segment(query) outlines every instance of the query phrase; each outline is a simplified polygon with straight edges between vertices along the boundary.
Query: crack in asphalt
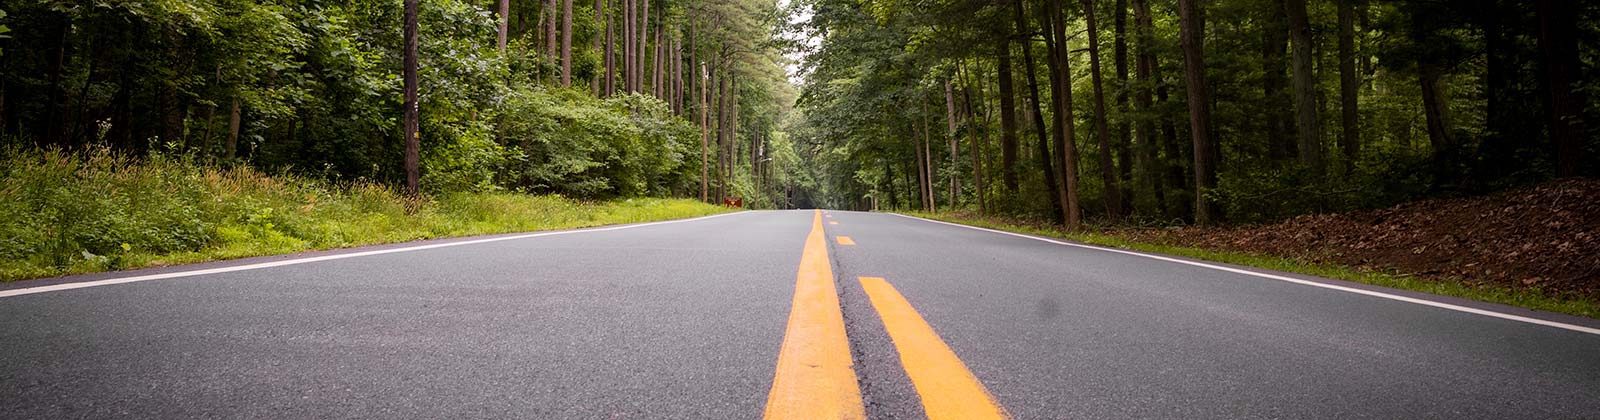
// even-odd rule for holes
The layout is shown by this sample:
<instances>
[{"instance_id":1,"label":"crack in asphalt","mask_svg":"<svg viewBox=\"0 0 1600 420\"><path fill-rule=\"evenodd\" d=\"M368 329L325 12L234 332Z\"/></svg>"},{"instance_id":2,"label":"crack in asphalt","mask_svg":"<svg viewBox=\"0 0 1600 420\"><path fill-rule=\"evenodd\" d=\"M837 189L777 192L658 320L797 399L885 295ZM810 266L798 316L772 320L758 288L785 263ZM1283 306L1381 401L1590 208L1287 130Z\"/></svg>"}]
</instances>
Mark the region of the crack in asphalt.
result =
<instances>
[{"instance_id":1,"label":"crack in asphalt","mask_svg":"<svg viewBox=\"0 0 1600 420\"><path fill-rule=\"evenodd\" d=\"M845 276L845 266L836 242L829 241L830 262L835 277L848 340L865 410L869 419L926 419L920 400L901 365L898 353L860 284L853 275Z\"/></svg>"}]
</instances>

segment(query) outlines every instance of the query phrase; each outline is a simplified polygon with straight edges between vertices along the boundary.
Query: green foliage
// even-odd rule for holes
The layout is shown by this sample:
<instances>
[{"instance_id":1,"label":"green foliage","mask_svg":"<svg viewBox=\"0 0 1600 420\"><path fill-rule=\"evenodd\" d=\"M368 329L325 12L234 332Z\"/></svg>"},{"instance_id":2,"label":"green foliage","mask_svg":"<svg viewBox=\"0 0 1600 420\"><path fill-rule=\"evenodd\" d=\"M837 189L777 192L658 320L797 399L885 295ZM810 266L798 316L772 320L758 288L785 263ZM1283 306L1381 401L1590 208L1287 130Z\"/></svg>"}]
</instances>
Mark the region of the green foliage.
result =
<instances>
[{"instance_id":1,"label":"green foliage","mask_svg":"<svg viewBox=\"0 0 1600 420\"><path fill-rule=\"evenodd\" d=\"M0 23L0 40L12 38L6 34L11 30L5 25ZM6 16L4 9L0 9L0 19L4 19ZM3 56L4 49L0 47L0 56Z\"/></svg>"},{"instance_id":2,"label":"green foliage","mask_svg":"<svg viewBox=\"0 0 1600 420\"><path fill-rule=\"evenodd\" d=\"M698 171L698 162L685 159L691 148L698 148L699 131L683 120L674 117L663 102L641 95L627 95L601 100L573 90L535 88L514 91L505 101L499 135L508 144L509 157L504 169L509 182L516 189L529 192L591 197L662 195L683 191Z\"/></svg>"},{"instance_id":3,"label":"green foliage","mask_svg":"<svg viewBox=\"0 0 1600 420\"><path fill-rule=\"evenodd\" d=\"M867 208L863 197L878 197L879 208L916 208L924 182L917 177L921 138L929 138L939 207L978 208L980 200L994 213L1044 219L1060 217L1038 157L1048 154L1054 179L1063 179L1062 142L1052 134L1068 125L1050 105L1070 93L1079 206L1089 220L1177 224L1193 221L1196 189L1190 109L1209 109L1211 138L1218 142L1217 184L1205 196L1220 205L1225 222L1257 222L1307 213L1378 207L1427 196L1476 194L1553 179L1560 156L1549 128L1550 65L1541 31L1540 13L1528 2L1310 2L1308 7L1313 123L1308 125L1319 154L1301 153L1287 16L1281 2L1258 0L1202 1L1205 66L1192 72L1206 77L1210 103L1188 104L1186 66L1179 43L1181 24L1173 2L1150 1L1150 27L1143 31L1130 2L1018 0L1005 2L802 0L794 8L811 12L799 30L812 35L799 109L805 114L786 127L819 175L815 192L826 205ZM1578 23L1563 36L1577 44L1572 95L1584 105L1575 120L1583 125L1578 176L1599 176L1600 90L1599 7L1588 4L1568 8ZM1002 52L1010 74L1017 147L1012 168L1019 183L1013 192L1002 188L1000 87ZM1344 127L1339 7L1352 6L1350 57L1355 126ZM1044 41L1045 11L1063 11L1066 55L1051 54ZM951 162L943 83L954 84L958 158ZM1103 90L1110 147L1098 144L1095 96ZM1107 202L1116 186L1132 214L1112 214ZM1096 16L1098 44L1090 45L1085 3ZM1072 79L1062 87L1051 82L1064 74L1046 64L1056 57ZM1423 90L1424 69L1436 73L1438 89ZM1104 152L1114 167L1111 185L1102 176ZM1424 94L1442 104L1431 117L1425 109ZM1099 51L1099 75L1091 68L1090 50ZM950 197L950 175L958 178L962 188ZM1019 7L1028 32L1016 32ZM1140 94L1148 95L1149 106L1138 106ZM981 152L976 173L970 155ZM1035 149L1042 136L1050 151ZM1139 71L1141 54L1151 60ZM975 189L980 177L990 188Z\"/></svg>"},{"instance_id":4,"label":"green foliage","mask_svg":"<svg viewBox=\"0 0 1600 420\"><path fill-rule=\"evenodd\" d=\"M137 157L165 150L191 155L199 162L247 163L256 168L343 183L399 184L403 179L401 6L394 0L311 1L307 0L162 0L85 3L10 1L0 13L0 32L17 27L17 40L5 39L6 60L0 60L0 145L20 148L105 146ZM422 1L419 11L420 138L423 186L429 193L515 191L593 198L698 194L698 128L688 121L699 92L593 94L586 92L623 72L604 68L604 21L614 26L621 10L613 5L600 20L591 6L579 1L573 15L573 86L559 88L560 55L545 37L548 2L511 2L508 47L497 47L498 17L489 3L460 0ZM711 1L656 1L644 62L683 68L689 90L703 67L738 83L730 93L712 89L715 104L737 91L738 121L722 119L731 109L713 108L712 124L737 125L713 157L745 156L773 134L794 96L768 31L778 18L776 3L767 0ZM679 44L685 61L676 66L660 54ZM645 92L678 79L667 73L659 84L645 73ZM620 55L621 33L612 34L612 49Z\"/></svg>"},{"instance_id":5,"label":"green foliage","mask_svg":"<svg viewBox=\"0 0 1600 420\"><path fill-rule=\"evenodd\" d=\"M0 280L7 280L273 254L441 237L555 229L689 217L720 212L721 208L686 200L640 199L588 203L551 195L539 196L502 192L452 192L410 202L390 188L367 182L333 183L288 175L270 176L243 166L227 167L194 163L191 156L159 154L140 160L97 148L81 153L7 150L0 154Z\"/></svg>"}]
</instances>

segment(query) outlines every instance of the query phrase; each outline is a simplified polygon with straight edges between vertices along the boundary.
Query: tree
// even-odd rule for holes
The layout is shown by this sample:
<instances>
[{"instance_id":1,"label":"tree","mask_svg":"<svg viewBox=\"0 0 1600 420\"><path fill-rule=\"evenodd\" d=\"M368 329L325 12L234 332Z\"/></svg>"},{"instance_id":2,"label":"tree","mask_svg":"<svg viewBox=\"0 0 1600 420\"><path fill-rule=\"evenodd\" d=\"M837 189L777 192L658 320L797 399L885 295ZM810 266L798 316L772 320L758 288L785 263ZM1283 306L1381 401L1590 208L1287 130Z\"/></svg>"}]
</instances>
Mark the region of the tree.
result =
<instances>
[{"instance_id":1,"label":"tree","mask_svg":"<svg viewBox=\"0 0 1600 420\"><path fill-rule=\"evenodd\" d=\"M616 31L615 27L618 19L617 17L606 18L606 33L605 48L604 52L605 56L605 96L608 97L615 94L616 90L616 82L621 72L619 68L617 49Z\"/></svg>"},{"instance_id":2,"label":"tree","mask_svg":"<svg viewBox=\"0 0 1600 420\"><path fill-rule=\"evenodd\" d=\"M573 0L563 0L562 22L561 29L561 85L564 87L571 87L572 69L572 4Z\"/></svg>"},{"instance_id":3,"label":"tree","mask_svg":"<svg viewBox=\"0 0 1600 420\"><path fill-rule=\"evenodd\" d=\"M1428 17L1421 13L1414 13L1411 17L1411 28L1410 35L1415 43L1422 51L1416 62L1417 81L1421 94L1428 138L1436 159L1443 161L1454 160L1457 146L1447 100L1446 87L1441 83L1444 76L1445 60L1444 56L1447 52L1433 48L1440 39ZM1441 173L1441 177L1450 175Z\"/></svg>"},{"instance_id":4,"label":"tree","mask_svg":"<svg viewBox=\"0 0 1600 420\"><path fill-rule=\"evenodd\" d=\"M958 153L957 132L956 128L957 122L956 117L954 91L951 80L945 79L943 83L946 113L948 149L950 161L949 165L953 168L959 164ZM957 206L959 202L960 185L957 171L952 170L948 176L949 200L952 206Z\"/></svg>"},{"instance_id":5,"label":"tree","mask_svg":"<svg viewBox=\"0 0 1600 420\"><path fill-rule=\"evenodd\" d=\"M1323 149L1319 124L1317 98L1318 92L1317 79L1312 66L1314 60L1311 33L1306 7L1306 0L1284 0L1288 22L1292 51L1293 70L1292 75L1299 155L1302 163L1311 169L1318 179L1322 176L1324 169Z\"/></svg>"},{"instance_id":6,"label":"tree","mask_svg":"<svg viewBox=\"0 0 1600 420\"><path fill-rule=\"evenodd\" d=\"M640 9L641 18L636 21L635 35L637 39L635 42L636 53L635 51L634 88L634 92L644 92L644 88L643 84L645 79L646 71L645 61L647 57L646 51L648 50L648 38L650 30L649 22L650 12L650 0L639 0L641 4L639 5Z\"/></svg>"},{"instance_id":7,"label":"tree","mask_svg":"<svg viewBox=\"0 0 1600 420\"><path fill-rule=\"evenodd\" d=\"M1160 159L1156 130L1157 120L1167 120L1158 116L1153 98L1155 86L1158 82L1156 72L1155 35L1148 0L1132 0L1135 17L1135 44L1137 51L1135 58L1135 74L1137 81L1134 91L1134 103L1137 114L1133 140L1138 146L1138 160L1142 169L1139 173L1139 185L1153 194L1157 207L1164 207L1166 196L1162 183L1165 166ZM1169 154L1168 159L1177 159Z\"/></svg>"},{"instance_id":8,"label":"tree","mask_svg":"<svg viewBox=\"0 0 1600 420\"><path fill-rule=\"evenodd\" d=\"M602 64L607 70L602 71L598 68L594 75L591 84L592 95L598 98L603 97L608 93L603 80L609 79L610 55L609 44L610 40L608 23L605 16L605 0L595 0L593 8L595 12L595 21L597 25L605 26L605 34L602 38L598 33L592 41L591 50L603 53Z\"/></svg>"},{"instance_id":9,"label":"tree","mask_svg":"<svg viewBox=\"0 0 1600 420\"><path fill-rule=\"evenodd\" d=\"M559 52L558 47L558 19L560 19L558 7L558 0L546 0L544 4L545 40L544 38L545 53L545 57L552 59L558 57Z\"/></svg>"},{"instance_id":10,"label":"tree","mask_svg":"<svg viewBox=\"0 0 1600 420\"><path fill-rule=\"evenodd\" d=\"M1584 131L1582 110L1584 101L1579 90L1573 88L1579 66L1576 29L1577 6L1571 1L1538 0L1536 4L1539 18L1539 30L1538 43L1542 58L1547 95L1546 104L1548 119L1548 128L1555 149L1558 176L1567 177L1580 175L1579 166L1582 159L1582 138Z\"/></svg>"},{"instance_id":11,"label":"tree","mask_svg":"<svg viewBox=\"0 0 1600 420\"><path fill-rule=\"evenodd\" d=\"M1131 142L1131 128L1129 120L1132 112L1129 101L1129 76L1127 30L1127 0L1115 0L1113 15L1114 22L1113 57L1117 83L1116 87L1117 133L1116 144L1118 160L1119 184L1123 187L1121 196L1123 212L1118 216L1125 215L1132 211L1133 197L1138 189L1134 183L1133 176L1135 158Z\"/></svg>"},{"instance_id":12,"label":"tree","mask_svg":"<svg viewBox=\"0 0 1600 420\"><path fill-rule=\"evenodd\" d=\"M1002 186L1007 194L1014 194L1018 188L1016 168L1018 152L1018 141L1015 98L1016 93L1013 84L1011 56L1011 27L1003 18L995 44L998 93L1000 105L1001 144L1001 162ZM1013 7L1018 13L1019 21L1021 16L1021 0L1014 0L1017 4ZM1023 48L1031 48L1026 41ZM1011 3L1002 0L1002 4Z\"/></svg>"},{"instance_id":13,"label":"tree","mask_svg":"<svg viewBox=\"0 0 1600 420\"><path fill-rule=\"evenodd\" d=\"M1196 222L1203 225L1215 222L1218 217L1209 193L1216 185L1215 167L1216 163L1215 147L1211 135L1211 116L1209 106L1210 102L1206 79L1206 68L1203 43L1204 34L1200 28L1204 26L1200 21L1202 12L1195 4L1197 0L1179 0L1180 41L1182 46L1191 136L1194 145L1195 215Z\"/></svg>"},{"instance_id":14,"label":"tree","mask_svg":"<svg viewBox=\"0 0 1600 420\"><path fill-rule=\"evenodd\" d=\"M1036 153L1045 183L1046 195L1052 210L1052 217L1059 223L1067 223L1069 211L1065 209L1063 199L1066 194L1057 179L1057 173L1052 162L1057 158L1052 154L1041 102L1039 84L1037 79L1035 63L1033 57L1033 42L1029 27L1025 18L1025 6L1023 0L1018 0L1013 10L1018 34L1026 34L1022 44L1022 50L1024 54L1024 72L1026 76L1029 90L1029 97L1037 142ZM1051 43L1052 35L1046 30L1045 39L1047 44Z\"/></svg>"},{"instance_id":15,"label":"tree","mask_svg":"<svg viewBox=\"0 0 1600 420\"><path fill-rule=\"evenodd\" d=\"M1104 200L1107 214L1113 218L1119 218L1124 214L1120 179L1114 166L1108 128L1101 68L1099 54L1099 40L1093 0L1081 0L1089 39L1088 48L1090 59L1090 71L1093 95L1094 119L1102 184L1105 191Z\"/></svg>"},{"instance_id":16,"label":"tree","mask_svg":"<svg viewBox=\"0 0 1600 420\"><path fill-rule=\"evenodd\" d=\"M418 47L419 43L418 28L418 0L405 0L404 5L403 38L404 47L403 70L404 97L403 110L404 114L403 135L405 146L404 156L405 190L406 195L415 197L420 195L420 161L418 85Z\"/></svg>"},{"instance_id":17,"label":"tree","mask_svg":"<svg viewBox=\"0 0 1600 420\"><path fill-rule=\"evenodd\" d=\"M1288 25L1284 0L1266 0L1267 5L1262 22L1262 42L1263 102L1265 114L1265 135L1268 146L1268 158L1276 161L1299 157L1297 138L1292 132L1290 125L1294 118L1290 114L1294 111L1293 102L1284 90L1286 86L1285 70L1288 66L1284 56L1288 42Z\"/></svg>"},{"instance_id":18,"label":"tree","mask_svg":"<svg viewBox=\"0 0 1600 420\"><path fill-rule=\"evenodd\" d=\"M498 21L498 26L496 42L497 50L504 53L507 46L510 17L510 0L499 0L497 9Z\"/></svg>"},{"instance_id":19,"label":"tree","mask_svg":"<svg viewBox=\"0 0 1600 420\"><path fill-rule=\"evenodd\" d=\"M1056 118L1054 132L1062 166L1061 170L1064 187L1060 191L1064 226L1069 230L1078 230L1083 223L1079 203L1078 164L1072 103L1072 76L1066 43L1068 38L1065 32L1065 25L1060 0L1049 0L1042 26L1046 31L1045 41L1050 52L1047 62L1050 71L1052 86L1052 110Z\"/></svg>"},{"instance_id":20,"label":"tree","mask_svg":"<svg viewBox=\"0 0 1600 420\"><path fill-rule=\"evenodd\" d=\"M1360 139L1358 93L1360 76L1356 73L1355 36L1354 26L1356 5L1354 0L1339 0L1336 5L1338 12L1339 40L1338 44L1340 83L1341 121L1340 146L1345 164L1344 172L1347 176L1353 172L1359 155Z\"/></svg>"},{"instance_id":21,"label":"tree","mask_svg":"<svg viewBox=\"0 0 1600 420\"><path fill-rule=\"evenodd\" d=\"M700 167L700 201L708 202L709 171L708 128L710 123L708 114L710 97L707 88L710 83L710 72L703 63L700 67L701 73L700 93L697 98L699 102L697 107L701 113L699 117L701 158Z\"/></svg>"}]
</instances>

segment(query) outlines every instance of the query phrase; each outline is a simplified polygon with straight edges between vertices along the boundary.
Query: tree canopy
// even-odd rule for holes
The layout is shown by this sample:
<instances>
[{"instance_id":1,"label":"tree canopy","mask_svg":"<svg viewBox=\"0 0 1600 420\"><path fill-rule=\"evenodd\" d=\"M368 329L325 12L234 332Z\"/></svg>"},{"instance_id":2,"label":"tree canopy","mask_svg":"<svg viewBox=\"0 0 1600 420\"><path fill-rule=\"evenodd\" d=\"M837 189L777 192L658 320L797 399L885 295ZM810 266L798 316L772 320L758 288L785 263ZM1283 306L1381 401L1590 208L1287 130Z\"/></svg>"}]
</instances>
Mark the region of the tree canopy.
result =
<instances>
[{"instance_id":1,"label":"tree canopy","mask_svg":"<svg viewBox=\"0 0 1600 420\"><path fill-rule=\"evenodd\" d=\"M1593 123L1595 94L1600 87L1600 7L1582 2L1282 0L798 0L793 8L810 17L803 29L818 42L805 61L805 79L792 132L819 176L818 195L826 205L853 208L960 208L1050 218L1075 226L1085 219L1147 223L1257 221L1298 214L1377 206L1428 195L1472 194L1561 177L1600 175L1600 133Z\"/></svg>"},{"instance_id":2,"label":"tree canopy","mask_svg":"<svg viewBox=\"0 0 1600 420\"><path fill-rule=\"evenodd\" d=\"M478 0L137 0L88 2L0 0L0 140L9 148L106 148L132 156L166 152L329 179L408 184L415 169L423 192L502 190L581 197L684 196L713 202L737 198L753 206L968 210L1057 220L1071 227L1097 222L1176 223L1242 222L1381 205L1423 196L1472 194L1561 177L1600 175L1600 124L1592 124L1600 91L1600 5L1568 1L1294 0ZM407 66L407 6L416 7L416 66ZM416 106L407 108L406 79L415 71ZM406 159L414 133L418 158Z\"/></svg>"}]
</instances>

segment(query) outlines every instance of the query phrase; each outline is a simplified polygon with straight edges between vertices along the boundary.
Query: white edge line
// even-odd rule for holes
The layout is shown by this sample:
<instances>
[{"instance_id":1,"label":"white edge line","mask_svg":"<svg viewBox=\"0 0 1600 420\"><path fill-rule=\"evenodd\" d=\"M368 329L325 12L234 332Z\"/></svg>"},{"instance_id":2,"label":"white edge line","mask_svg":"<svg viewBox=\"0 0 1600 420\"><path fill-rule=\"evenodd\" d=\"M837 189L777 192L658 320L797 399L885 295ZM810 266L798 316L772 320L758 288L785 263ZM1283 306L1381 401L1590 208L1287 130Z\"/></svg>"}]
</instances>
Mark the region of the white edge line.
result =
<instances>
[{"instance_id":1,"label":"white edge line","mask_svg":"<svg viewBox=\"0 0 1600 420\"><path fill-rule=\"evenodd\" d=\"M1600 329L1522 316L1410 297L1357 288L1349 287L1233 268L1131 251L1080 244L1049 239L1035 236L923 218L895 213L887 213L900 217L1030 239L1061 245L1138 256L1187 265L1253 276L1303 285L1347 292L1474 314L1546 326L1595 335L1600 335Z\"/></svg>"},{"instance_id":2,"label":"white edge line","mask_svg":"<svg viewBox=\"0 0 1600 420\"><path fill-rule=\"evenodd\" d=\"M216 268L137 276L91 281L67 283L45 286L6 290L0 290L0 298L23 295L101 286L242 271L359 257L504 241L569 234L611 231L666 224L696 221L736 214L746 213L739 211L684 219L672 220L604 227L599 227L524 234L472 240L339 254Z\"/></svg>"}]
</instances>

